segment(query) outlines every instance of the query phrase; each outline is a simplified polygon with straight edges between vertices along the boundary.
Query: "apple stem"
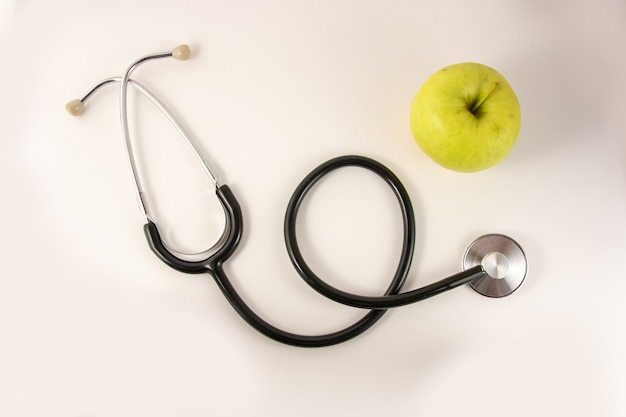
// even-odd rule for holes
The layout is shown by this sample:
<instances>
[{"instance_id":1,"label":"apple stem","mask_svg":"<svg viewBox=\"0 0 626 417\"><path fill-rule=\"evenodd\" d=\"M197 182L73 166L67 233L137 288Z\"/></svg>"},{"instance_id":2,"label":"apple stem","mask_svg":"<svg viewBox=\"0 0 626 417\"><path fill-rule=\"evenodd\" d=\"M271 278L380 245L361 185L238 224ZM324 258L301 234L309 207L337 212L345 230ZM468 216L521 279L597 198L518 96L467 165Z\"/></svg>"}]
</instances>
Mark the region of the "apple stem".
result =
<instances>
[{"instance_id":1,"label":"apple stem","mask_svg":"<svg viewBox=\"0 0 626 417\"><path fill-rule=\"evenodd\" d=\"M480 109L480 108L484 103L500 86L500 82L496 81L493 86L488 93L481 98L477 101L472 103L472 102L468 103L468 108L471 113L475 115Z\"/></svg>"}]
</instances>

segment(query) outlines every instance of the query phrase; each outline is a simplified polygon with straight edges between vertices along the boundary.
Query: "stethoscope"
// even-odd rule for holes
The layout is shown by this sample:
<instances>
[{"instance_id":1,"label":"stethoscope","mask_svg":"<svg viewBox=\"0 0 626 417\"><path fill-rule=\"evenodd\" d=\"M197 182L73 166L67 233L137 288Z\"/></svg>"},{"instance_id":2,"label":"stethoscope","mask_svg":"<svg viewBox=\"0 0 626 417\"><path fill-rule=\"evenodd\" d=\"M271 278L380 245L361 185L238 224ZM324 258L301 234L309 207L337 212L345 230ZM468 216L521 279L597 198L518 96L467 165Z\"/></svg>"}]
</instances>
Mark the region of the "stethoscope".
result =
<instances>
[{"instance_id":1,"label":"stethoscope","mask_svg":"<svg viewBox=\"0 0 626 417\"><path fill-rule=\"evenodd\" d=\"M290 345L306 347L323 347L344 342L364 332L380 319L387 309L420 301L465 284L486 297L503 297L515 291L525 279L527 268L526 256L519 244L509 237L499 234L489 234L480 237L470 244L462 257L462 271L419 289L401 292L409 272L415 245L415 219L410 197L399 179L384 165L367 157L351 155L337 157L321 164L306 176L296 188L287 206L284 227L284 237L291 262L299 274L312 288L332 300L350 306L369 310L363 317L344 329L323 335L303 335L286 332L265 321L247 305L234 288L224 270L224 265L239 245L243 231L242 210L229 186L220 183L214 169L202 156L186 131L164 104L150 90L129 76L139 65L149 60L168 57L186 61L191 54L188 45L181 45L170 51L147 55L134 61L127 69L123 76L104 79L89 90L82 98L70 101L65 107L72 116L81 114L87 101L103 86L117 82L121 83L120 98L120 114L122 129L135 187L142 213L145 218L144 232L151 250L166 264L178 271L191 274L208 273L213 277L226 298L243 319L261 333L277 341ZM403 224L403 240L400 259L390 284L382 296L365 296L348 293L330 285L316 275L306 262L299 247L296 226L298 214L307 194L320 179L338 169L350 166L364 168L378 175L391 189L400 206ZM127 107L128 85L132 85L155 105L183 137L215 187L217 197L225 212L225 228L221 238L212 248L202 253L202 260L193 260L169 246L162 238L150 212L134 157L129 131Z\"/></svg>"}]
</instances>

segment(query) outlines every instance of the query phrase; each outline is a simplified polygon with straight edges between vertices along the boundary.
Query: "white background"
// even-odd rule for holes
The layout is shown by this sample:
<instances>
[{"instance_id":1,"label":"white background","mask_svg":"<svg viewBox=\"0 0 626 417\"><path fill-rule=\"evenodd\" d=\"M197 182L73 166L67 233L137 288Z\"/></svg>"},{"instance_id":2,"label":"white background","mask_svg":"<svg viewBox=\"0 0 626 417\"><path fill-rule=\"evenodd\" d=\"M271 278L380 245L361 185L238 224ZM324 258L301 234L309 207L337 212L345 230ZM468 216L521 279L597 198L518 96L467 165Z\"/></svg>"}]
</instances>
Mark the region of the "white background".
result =
<instances>
[{"instance_id":1,"label":"white background","mask_svg":"<svg viewBox=\"0 0 626 417\"><path fill-rule=\"evenodd\" d=\"M0 416L347 416L413 415L432 416L621 416L626 415L626 327L624 317L626 234L626 82L626 3L622 0L584 1L326 1L132 1L0 1L0 36L2 93L0 135L0 254ZM525 284L512 296L496 300L483 297L464 287L418 304L391 311L369 332L342 345L315 350L283 346L258 334L233 312L210 277L184 275L168 268L152 255L145 243L120 136L117 89L111 87L97 94L80 119L65 114L64 102L81 95L99 79L120 74L135 57L189 43L194 57L187 62L164 60L141 67L134 76L153 89L179 115L241 201L246 227L243 241L226 268L244 297L263 317L288 330L314 333L339 329L363 313L326 301L306 286L291 267L282 238L283 215L289 196L304 174L330 157L352 152L377 158L404 181L416 209L418 243L407 289L420 287L457 271L465 247L479 235L495 232L509 234L524 247L531 265ZM516 89L523 111L522 131L513 152L498 166L476 174L458 174L438 167L412 141L408 120L410 101L426 78L444 65L473 60L497 68ZM307 259L329 282L348 290L377 295L385 287L398 256L401 227L395 202L379 179L364 171L346 168L324 181L304 206L300 230ZM219 237L220 225L210 184L198 174L184 146L153 108L131 94L131 120L153 207L167 239L183 250L203 249Z\"/></svg>"}]
</instances>

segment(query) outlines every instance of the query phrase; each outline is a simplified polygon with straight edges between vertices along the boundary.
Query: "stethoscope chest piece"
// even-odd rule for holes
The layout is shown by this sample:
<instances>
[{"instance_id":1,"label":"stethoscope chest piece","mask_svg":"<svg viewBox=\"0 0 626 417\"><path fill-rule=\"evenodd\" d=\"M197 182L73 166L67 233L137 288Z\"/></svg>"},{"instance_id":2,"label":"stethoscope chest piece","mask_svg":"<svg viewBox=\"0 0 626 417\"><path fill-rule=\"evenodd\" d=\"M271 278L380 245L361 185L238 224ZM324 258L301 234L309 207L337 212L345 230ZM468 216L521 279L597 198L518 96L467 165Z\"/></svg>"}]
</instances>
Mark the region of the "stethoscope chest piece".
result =
<instances>
[{"instance_id":1,"label":"stethoscope chest piece","mask_svg":"<svg viewBox=\"0 0 626 417\"><path fill-rule=\"evenodd\" d=\"M509 237L499 234L490 234L479 237L468 247L463 257L462 265L463 271L481 264L487 274L469 283L470 287L484 296L495 298L504 297L514 292L523 282L527 273L527 260L524 252L519 244Z\"/></svg>"}]
</instances>

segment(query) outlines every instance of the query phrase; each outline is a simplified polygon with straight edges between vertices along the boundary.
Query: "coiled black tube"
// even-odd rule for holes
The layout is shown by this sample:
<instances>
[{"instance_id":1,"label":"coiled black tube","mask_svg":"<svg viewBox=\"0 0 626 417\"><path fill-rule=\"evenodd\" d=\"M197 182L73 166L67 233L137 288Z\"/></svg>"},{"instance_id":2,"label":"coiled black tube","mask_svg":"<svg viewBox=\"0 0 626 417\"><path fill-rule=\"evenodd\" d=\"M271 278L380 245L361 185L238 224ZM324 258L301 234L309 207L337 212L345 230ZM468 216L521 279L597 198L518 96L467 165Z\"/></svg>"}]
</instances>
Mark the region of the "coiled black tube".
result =
<instances>
[{"instance_id":1,"label":"coiled black tube","mask_svg":"<svg viewBox=\"0 0 626 417\"><path fill-rule=\"evenodd\" d=\"M213 276L218 286L232 306L245 321L262 334L279 342L299 347L320 347L338 344L358 336L375 324L389 308L410 304L441 293L486 275L481 265L477 266L416 290L400 293L410 270L415 243L415 224L414 213L409 195L400 181L387 167L372 159L360 156L347 155L334 158L320 165L302 180L294 192L288 204L285 216L284 235L288 253L292 263L300 276L315 290L332 300L351 306L370 310L354 323L338 331L320 335L301 335L285 331L269 323L253 311L237 293L224 270L223 264L234 252L240 241L243 231L243 224L241 208L229 187L224 185L217 189L217 195L224 208L227 219L226 239L220 250L206 260L194 262L184 261L171 254L162 243L156 224L149 222L144 228L151 249L169 266L182 272L191 273L207 272ZM400 206L403 223L403 243L397 268L386 291L380 296L365 296L348 293L333 287L325 282L313 272L304 259L299 248L296 230L297 216L304 199L315 183L334 170L348 166L362 167L379 175L392 190Z\"/></svg>"}]
</instances>

